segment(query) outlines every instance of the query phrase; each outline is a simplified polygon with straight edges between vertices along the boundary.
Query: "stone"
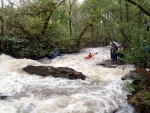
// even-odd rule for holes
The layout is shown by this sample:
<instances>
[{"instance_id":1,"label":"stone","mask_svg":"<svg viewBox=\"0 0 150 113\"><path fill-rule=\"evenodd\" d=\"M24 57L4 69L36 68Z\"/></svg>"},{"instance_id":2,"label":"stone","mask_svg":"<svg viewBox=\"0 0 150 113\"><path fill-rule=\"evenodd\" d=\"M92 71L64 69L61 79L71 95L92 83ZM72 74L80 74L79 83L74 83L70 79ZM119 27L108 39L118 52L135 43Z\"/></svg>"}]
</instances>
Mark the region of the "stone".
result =
<instances>
[{"instance_id":1,"label":"stone","mask_svg":"<svg viewBox=\"0 0 150 113\"><path fill-rule=\"evenodd\" d=\"M103 62L96 65L99 65L103 67L111 68L115 68L119 65L124 65L124 62L117 61L107 60Z\"/></svg>"},{"instance_id":2,"label":"stone","mask_svg":"<svg viewBox=\"0 0 150 113\"><path fill-rule=\"evenodd\" d=\"M0 92L0 100L4 100L8 99L8 96L2 95Z\"/></svg>"},{"instance_id":3,"label":"stone","mask_svg":"<svg viewBox=\"0 0 150 113\"><path fill-rule=\"evenodd\" d=\"M137 75L135 70L131 70L128 74L124 74L126 75L121 78L123 80L130 80L136 77Z\"/></svg>"},{"instance_id":4,"label":"stone","mask_svg":"<svg viewBox=\"0 0 150 113\"><path fill-rule=\"evenodd\" d=\"M84 75L80 72L75 71L75 70L68 67L57 67L57 68L50 66L35 66L29 65L25 67L24 66L23 70L28 73L30 74L34 74L45 77L49 76L58 77L70 79L80 79L85 80L86 76Z\"/></svg>"}]
</instances>

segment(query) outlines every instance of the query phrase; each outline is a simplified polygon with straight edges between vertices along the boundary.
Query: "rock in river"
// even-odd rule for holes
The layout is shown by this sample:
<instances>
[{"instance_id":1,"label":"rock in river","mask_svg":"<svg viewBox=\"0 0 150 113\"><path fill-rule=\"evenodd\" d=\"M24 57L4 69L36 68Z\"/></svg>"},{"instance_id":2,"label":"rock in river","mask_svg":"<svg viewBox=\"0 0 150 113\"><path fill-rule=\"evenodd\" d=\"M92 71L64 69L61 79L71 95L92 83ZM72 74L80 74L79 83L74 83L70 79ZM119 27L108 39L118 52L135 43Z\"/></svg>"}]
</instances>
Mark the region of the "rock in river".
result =
<instances>
[{"instance_id":1,"label":"rock in river","mask_svg":"<svg viewBox=\"0 0 150 113\"><path fill-rule=\"evenodd\" d=\"M35 66L29 65L25 67L24 66L23 70L30 74L34 74L39 75L45 77L49 76L58 77L66 78L71 79L80 79L85 80L86 76L84 75L80 72L75 71L75 70L68 67L57 67L57 68L50 66Z\"/></svg>"}]
</instances>

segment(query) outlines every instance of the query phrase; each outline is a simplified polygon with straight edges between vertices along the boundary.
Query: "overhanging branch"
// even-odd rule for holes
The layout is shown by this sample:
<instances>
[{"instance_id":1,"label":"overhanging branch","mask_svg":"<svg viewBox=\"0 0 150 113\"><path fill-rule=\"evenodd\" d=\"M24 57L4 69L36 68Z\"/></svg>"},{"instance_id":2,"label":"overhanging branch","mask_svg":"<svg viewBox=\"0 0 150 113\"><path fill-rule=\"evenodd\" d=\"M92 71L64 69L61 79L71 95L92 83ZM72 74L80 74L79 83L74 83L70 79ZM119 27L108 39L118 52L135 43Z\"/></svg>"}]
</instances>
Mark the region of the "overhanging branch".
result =
<instances>
[{"instance_id":1,"label":"overhanging branch","mask_svg":"<svg viewBox=\"0 0 150 113\"><path fill-rule=\"evenodd\" d=\"M125 0L132 4L137 6L142 12L143 10L143 14L144 13L148 16L150 17L150 11L149 13L146 9L136 2L131 0Z\"/></svg>"}]
</instances>

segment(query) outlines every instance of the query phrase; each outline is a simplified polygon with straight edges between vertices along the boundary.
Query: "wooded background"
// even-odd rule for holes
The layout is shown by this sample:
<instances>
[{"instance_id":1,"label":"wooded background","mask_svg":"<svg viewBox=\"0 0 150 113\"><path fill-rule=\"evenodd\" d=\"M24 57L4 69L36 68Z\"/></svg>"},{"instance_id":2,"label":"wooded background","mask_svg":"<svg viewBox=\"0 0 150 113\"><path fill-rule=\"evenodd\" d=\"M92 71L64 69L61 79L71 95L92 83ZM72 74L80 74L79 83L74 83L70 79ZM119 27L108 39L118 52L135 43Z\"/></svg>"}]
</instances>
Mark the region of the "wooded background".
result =
<instances>
[{"instance_id":1,"label":"wooded background","mask_svg":"<svg viewBox=\"0 0 150 113\"><path fill-rule=\"evenodd\" d=\"M58 48L64 53L68 53L75 52L79 51L81 48L94 46L107 45L114 41L118 42L123 44L125 48L137 48L141 47L141 51L138 50L138 54L139 53L149 47L150 41L150 31L149 33L150 25L150 0L86 0L81 4L78 3L77 0L19 0L18 2L14 2L14 0L1 0L0 17L1 35L0 39L1 43L0 48L1 52L12 55L16 56L27 57L42 57L48 54L52 50Z\"/></svg>"}]
</instances>

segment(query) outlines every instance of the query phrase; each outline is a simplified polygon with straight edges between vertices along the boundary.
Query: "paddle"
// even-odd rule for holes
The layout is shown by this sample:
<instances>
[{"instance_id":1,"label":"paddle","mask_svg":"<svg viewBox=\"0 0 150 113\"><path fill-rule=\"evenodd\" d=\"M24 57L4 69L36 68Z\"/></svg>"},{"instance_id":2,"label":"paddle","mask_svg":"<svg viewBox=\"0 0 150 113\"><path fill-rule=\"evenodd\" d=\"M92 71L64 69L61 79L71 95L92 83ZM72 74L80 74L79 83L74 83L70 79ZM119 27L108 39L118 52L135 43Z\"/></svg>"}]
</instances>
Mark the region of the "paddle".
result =
<instances>
[{"instance_id":1,"label":"paddle","mask_svg":"<svg viewBox=\"0 0 150 113\"><path fill-rule=\"evenodd\" d=\"M97 52L96 52L95 55L99 53Z\"/></svg>"}]
</instances>

